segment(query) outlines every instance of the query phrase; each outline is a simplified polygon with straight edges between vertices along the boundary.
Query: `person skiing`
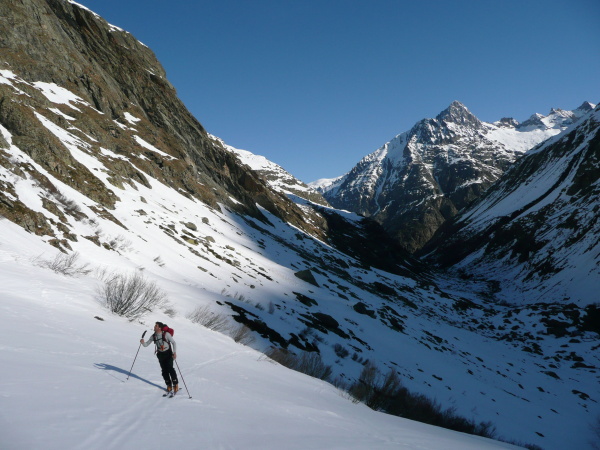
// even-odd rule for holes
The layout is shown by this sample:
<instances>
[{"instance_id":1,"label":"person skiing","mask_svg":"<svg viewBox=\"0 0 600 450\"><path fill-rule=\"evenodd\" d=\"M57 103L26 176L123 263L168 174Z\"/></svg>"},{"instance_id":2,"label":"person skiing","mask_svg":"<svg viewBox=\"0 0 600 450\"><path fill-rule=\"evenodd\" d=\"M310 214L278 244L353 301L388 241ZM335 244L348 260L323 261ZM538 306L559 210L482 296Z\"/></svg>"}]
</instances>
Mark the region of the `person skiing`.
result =
<instances>
[{"instance_id":1,"label":"person skiing","mask_svg":"<svg viewBox=\"0 0 600 450\"><path fill-rule=\"evenodd\" d=\"M156 354L159 361L163 377L166 384L168 393L176 393L179 389L177 375L172 362L176 359L176 344L171 333L162 330L167 326L160 322L156 322L154 328L154 334L145 342L143 338L139 341L145 347L149 346L151 342L156 344Z\"/></svg>"}]
</instances>

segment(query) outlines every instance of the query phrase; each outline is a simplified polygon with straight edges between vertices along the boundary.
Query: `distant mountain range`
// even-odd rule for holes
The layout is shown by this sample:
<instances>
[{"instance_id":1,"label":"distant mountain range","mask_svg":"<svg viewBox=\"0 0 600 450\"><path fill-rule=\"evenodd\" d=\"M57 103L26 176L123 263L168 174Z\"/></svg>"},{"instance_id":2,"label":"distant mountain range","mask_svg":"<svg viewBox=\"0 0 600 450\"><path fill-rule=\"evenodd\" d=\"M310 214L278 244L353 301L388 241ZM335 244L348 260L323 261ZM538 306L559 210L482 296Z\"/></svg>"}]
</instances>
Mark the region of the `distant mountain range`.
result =
<instances>
[{"instance_id":1,"label":"distant mountain range","mask_svg":"<svg viewBox=\"0 0 600 450\"><path fill-rule=\"evenodd\" d=\"M521 124L511 118L505 118L493 123L481 122L462 103L455 101L435 118L421 120L408 131L401 134L361 160L349 173L332 180L321 180L310 185L322 194L332 206L375 218L408 252L415 252L428 242L440 225L478 198L522 155L534 146L559 133L593 109L594 105L586 102L574 111L553 109L547 117L536 113Z\"/></svg>"},{"instance_id":2,"label":"distant mountain range","mask_svg":"<svg viewBox=\"0 0 600 450\"><path fill-rule=\"evenodd\" d=\"M288 196L293 196L307 200L323 206L330 206L320 193L295 177L280 166L262 156L254 154L246 150L237 149L227 144L218 137L213 136L211 137L226 149L234 154L239 158L240 162L246 165L261 175L269 185L274 190Z\"/></svg>"}]
</instances>

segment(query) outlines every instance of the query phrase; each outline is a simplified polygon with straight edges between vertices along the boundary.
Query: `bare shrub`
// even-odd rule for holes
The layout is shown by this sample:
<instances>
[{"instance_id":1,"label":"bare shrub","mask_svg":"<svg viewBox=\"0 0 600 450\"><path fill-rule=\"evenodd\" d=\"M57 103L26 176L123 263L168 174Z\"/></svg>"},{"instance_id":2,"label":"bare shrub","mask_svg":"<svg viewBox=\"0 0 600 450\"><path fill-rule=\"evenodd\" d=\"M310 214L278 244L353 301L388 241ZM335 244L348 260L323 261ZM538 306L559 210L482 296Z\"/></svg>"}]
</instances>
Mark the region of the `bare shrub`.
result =
<instances>
[{"instance_id":1,"label":"bare shrub","mask_svg":"<svg viewBox=\"0 0 600 450\"><path fill-rule=\"evenodd\" d=\"M132 250L132 242L124 237L123 235L119 235L111 239L108 244L112 249L118 252L123 251L121 252L126 252Z\"/></svg>"},{"instance_id":2,"label":"bare shrub","mask_svg":"<svg viewBox=\"0 0 600 450\"><path fill-rule=\"evenodd\" d=\"M83 215L80 206L73 200L68 198L61 192L57 191L54 195L57 201L59 201L63 206L66 213L75 217L79 217L79 216Z\"/></svg>"},{"instance_id":3,"label":"bare shrub","mask_svg":"<svg viewBox=\"0 0 600 450\"><path fill-rule=\"evenodd\" d=\"M248 345L255 341L254 335L251 329L245 325L238 325L232 324L228 315L215 313L210 307L209 305L198 306L193 312L185 316L191 321L214 331L222 333L231 337L234 341L243 345Z\"/></svg>"},{"instance_id":4,"label":"bare shrub","mask_svg":"<svg viewBox=\"0 0 600 450\"><path fill-rule=\"evenodd\" d=\"M255 338L253 333L250 328L245 325L241 325L236 327L229 332L234 341L243 345L248 345L254 342Z\"/></svg>"},{"instance_id":5,"label":"bare shrub","mask_svg":"<svg viewBox=\"0 0 600 450\"><path fill-rule=\"evenodd\" d=\"M331 366L324 364L319 354L314 352L303 352L300 357L299 365L297 370L308 375L324 380L329 380L332 373L332 369Z\"/></svg>"},{"instance_id":6,"label":"bare shrub","mask_svg":"<svg viewBox=\"0 0 600 450\"><path fill-rule=\"evenodd\" d=\"M349 387L349 393L358 401L364 402L367 406L390 414L457 431L482 436L489 438L494 438L495 428L491 422L482 422L478 424L474 421L459 416L454 408L443 409L437 401L430 399L424 395L411 393L402 384L396 372L392 369L386 376L382 376L377 367L368 361L364 367L358 380Z\"/></svg>"},{"instance_id":7,"label":"bare shrub","mask_svg":"<svg viewBox=\"0 0 600 450\"><path fill-rule=\"evenodd\" d=\"M171 318L174 318L177 314L177 312L172 305L168 304L163 311L165 315L166 315Z\"/></svg>"},{"instance_id":8,"label":"bare shrub","mask_svg":"<svg viewBox=\"0 0 600 450\"><path fill-rule=\"evenodd\" d=\"M80 256L79 252L75 252L70 254L58 253L53 260L47 260L42 258L41 255L34 259L33 263L41 267L47 268L57 273L72 277L90 274L93 269L88 269L89 263L81 264L78 263Z\"/></svg>"},{"instance_id":9,"label":"bare shrub","mask_svg":"<svg viewBox=\"0 0 600 450\"><path fill-rule=\"evenodd\" d=\"M331 381L332 384L343 393L346 393L346 397L347 399L349 394L347 394L347 393L349 389L349 382L340 375L339 374L336 378ZM354 401L356 399L350 398Z\"/></svg>"},{"instance_id":10,"label":"bare shrub","mask_svg":"<svg viewBox=\"0 0 600 450\"><path fill-rule=\"evenodd\" d=\"M270 347L265 353L266 356L271 359L288 368L295 368L296 355L289 351L278 347Z\"/></svg>"},{"instance_id":11,"label":"bare shrub","mask_svg":"<svg viewBox=\"0 0 600 450\"><path fill-rule=\"evenodd\" d=\"M111 272L109 268L106 266L98 266L93 269L93 274L91 275L103 282L115 276L113 272Z\"/></svg>"},{"instance_id":12,"label":"bare shrub","mask_svg":"<svg viewBox=\"0 0 600 450\"><path fill-rule=\"evenodd\" d=\"M333 348L336 355L340 358L345 358L349 355L349 351L339 343L335 343Z\"/></svg>"},{"instance_id":13,"label":"bare shrub","mask_svg":"<svg viewBox=\"0 0 600 450\"><path fill-rule=\"evenodd\" d=\"M126 317L131 320L138 319L147 313L164 306L168 304L167 294L159 288L154 281L147 280L139 271L133 274L127 275L117 274L107 279L99 289L98 293L100 302L112 312L118 315Z\"/></svg>"},{"instance_id":14,"label":"bare shrub","mask_svg":"<svg viewBox=\"0 0 600 450\"><path fill-rule=\"evenodd\" d=\"M302 352L299 356L285 349L272 347L264 354L270 358L284 366L313 377L328 381L332 373L331 367L323 363L319 354L314 352Z\"/></svg>"},{"instance_id":15,"label":"bare shrub","mask_svg":"<svg viewBox=\"0 0 600 450\"><path fill-rule=\"evenodd\" d=\"M210 305L204 305L198 307L192 312L186 316L192 322L217 332L227 332L230 328L230 323L228 317L222 314L218 314L211 310Z\"/></svg>"},{"instance_id":16,"label":"bare shrub","mask_svg":"<svg viewBox=\"0 0 600 450\"><path fill-rule=\"evenodd\" d=\"M358 380L350 386L349 393L359 401L363 402L368 405L371 403L371 399L376 388L377 380L379 376L379 372L375 365L368 361L367 361L362 370Z\"/></svg>"},{"instance_id":17,"label":"bare shrub","mask_svg":"<svg viewBox=\"0 0 600 450\"><path fill-rule=\"evenodd\" d=\"M229 293L226 288L222 288L221 295L226 296L224 297L232 298L241 302L242 302L250 304L251 302L248 298L247 300L243 294L236 293L234 294Z\"/></svg>"}]
</instances>

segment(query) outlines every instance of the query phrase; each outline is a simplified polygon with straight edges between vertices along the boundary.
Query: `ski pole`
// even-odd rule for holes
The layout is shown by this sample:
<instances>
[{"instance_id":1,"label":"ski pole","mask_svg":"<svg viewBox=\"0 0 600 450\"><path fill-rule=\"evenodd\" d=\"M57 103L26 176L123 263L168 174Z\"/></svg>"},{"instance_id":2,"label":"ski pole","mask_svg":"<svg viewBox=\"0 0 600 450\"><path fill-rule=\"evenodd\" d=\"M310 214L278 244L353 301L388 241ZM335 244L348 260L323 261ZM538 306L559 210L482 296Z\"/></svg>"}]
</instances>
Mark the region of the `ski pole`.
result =
<instances>
[{"instance_id":1,"label":"ski pole","mask_svg":"<svg viewBox=\"0 0 600 450\"><path fill-rule=\"evenodd\" d=\"M128 380L131 374L131 373L133 366L134 365L138 355L139 351L141 347L141 343L140 341L136 355L133 362L128 376L126 381ZM147 332L148 331L144 331L143 335L142 336L142 340Z\"/></svg>"},{"instance_id":2,"label":"ski pole","mask_svg":"<svg viewBox=\"0 0 600 450\"><path fill-rule=\"evenodd\" d=\"M184 379L182 375L181 371L177 362L175 358L174 362L175 361L177 368L180 374L180 376L183 382L187 392L190 399L192 398L190 394Z\"/></svg>"}]
</instances>

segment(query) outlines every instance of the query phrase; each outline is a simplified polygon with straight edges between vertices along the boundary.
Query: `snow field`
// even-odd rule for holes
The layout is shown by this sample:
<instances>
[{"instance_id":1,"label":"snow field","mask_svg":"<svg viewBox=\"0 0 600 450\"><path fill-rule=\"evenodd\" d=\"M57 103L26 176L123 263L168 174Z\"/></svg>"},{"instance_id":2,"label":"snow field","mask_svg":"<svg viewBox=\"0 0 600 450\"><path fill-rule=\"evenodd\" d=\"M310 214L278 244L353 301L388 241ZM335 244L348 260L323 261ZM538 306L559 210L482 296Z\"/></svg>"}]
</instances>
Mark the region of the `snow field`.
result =
<instances>
[{"instance_id":1,"label":"snow field","mask_svg":"<svg viewBox=\"0 0 600 450\"><path fill-rule=\"evenodd\" d=\"M42 244L32 244L25 232L7 221L2 221L2 239L0 243L0 282L3 287L0 305L4 337L0 360L6 370L0 388L0 440L5 450L44 449L155 448L260 449L271 448L302 449L440 449L475 449L512 448L506 444L446 430L375 412L361 404L355 404L329 384L289 370L265 358L261 353L233 342L230 338L195 325L180 317L172 319L150 316L141 323L133 323L109 313L94 300L95 283L93 277L69 278L33 265L30 258L44 248ZM173 400L161 397L163 384L158 364L151 347L141 347L128 381L127 376L139 346L139 337L158 319L166 320L175 329L179 368L193 398L189 400L185 386Z\"/></svg>"}]
</instances>

